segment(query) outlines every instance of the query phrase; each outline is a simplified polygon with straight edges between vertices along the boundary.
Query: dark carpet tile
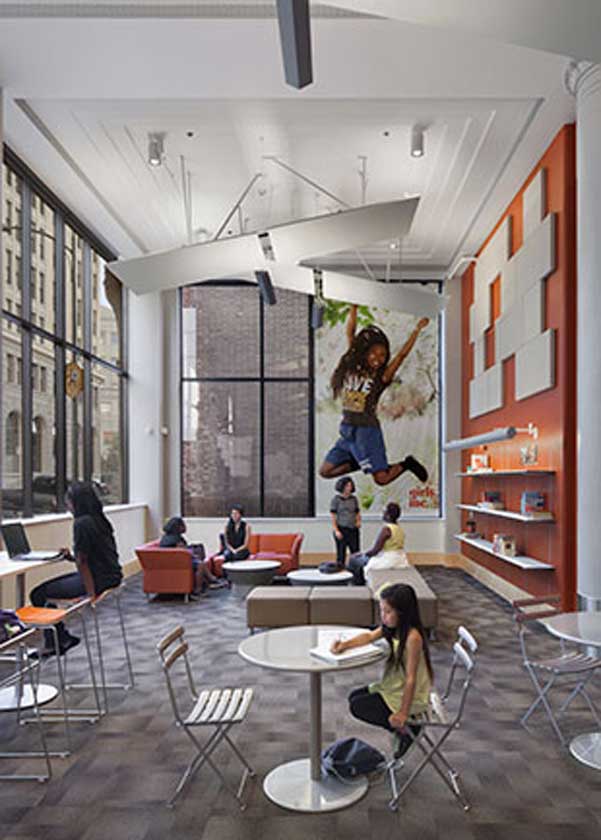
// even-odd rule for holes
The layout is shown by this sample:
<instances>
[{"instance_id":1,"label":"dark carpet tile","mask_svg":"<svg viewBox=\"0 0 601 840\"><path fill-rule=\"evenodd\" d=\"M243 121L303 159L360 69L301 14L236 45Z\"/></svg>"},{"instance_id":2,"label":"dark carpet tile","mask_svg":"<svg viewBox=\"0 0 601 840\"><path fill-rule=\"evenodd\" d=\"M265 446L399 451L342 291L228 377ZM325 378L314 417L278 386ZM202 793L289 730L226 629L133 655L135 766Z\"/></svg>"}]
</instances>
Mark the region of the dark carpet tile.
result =
<instances>
[{"instance_id":1,"label":"dark carpet tile","mask_svg":"<svg viewBox=\"0 0 601 840\"><path fill-rule=\"evenodd\" d=\"M422 573L440 598L441 627L431 650L439 687L443 687L457 626L463 622L480 641L474 685L462 726L449 740L445 754L460 771L474 809L465 814L430 767L424 769L395 814L388 809L389 789L385 778L376 779L365 798L348 810L324 815L302 815L282 810L264 797L261 779L277 764L307 755L309 690L307 677L261 670L240 659L236 648L246 633L244 602L228 591L214 591L204 600L188 605L177 599L146 603L138 577L128 582L124 605L137 680L134 690L110 692L111 714L98 725L73 724L74 754L66 760L54 760L54 776L50 784L0 782L0 840L31 840L46 836L56 840L189 840L359 840L381 836L420 840L520 840L539 835L551 840L598 840L601 835L601 774L576 763L557 742L541 711L534 715L529 733L517 722L534 695L523 669L509 605L461 571L427 566ZM248 808L243 814L209 768L202 769L173 810L164 807L194 750L176 726L155 651L157 639L180 622L185 625L198 687L253 686L257 694L246 723L235 731L234 738L259 773L257 780L248 783ZM345 701L350 690L377 677L380 665L328 675L323 678L323 743L353 734L389 753L390 736L351 719ZM123 659L115 614L106 604L102 621L110 679L124 680ZM36 727L18 727L5 715L0 722L3 749L38 748ZM569 734L595 729L586 706L578 701L564 720ZM230 784L237 785L239 770L237 759L223 747L213 757ZM541 630L530 637L533 657L554 653L557 643ZM85 678L84 653L79 647L70 658L69 674ZM5 760L0 772L31 770L37 765L30 760ZM57 725L47 728L51 749L62 747L62 729ZM70 705L89 705L89 695L71 692ZM408 754L400 779L415 766L416 756ZM55 675L53 663L46 663L44 678L51 683ZM598 677L590 692L601 701ZM566 692L556 692L556 703Z\"/></svg>"}]
</instances>

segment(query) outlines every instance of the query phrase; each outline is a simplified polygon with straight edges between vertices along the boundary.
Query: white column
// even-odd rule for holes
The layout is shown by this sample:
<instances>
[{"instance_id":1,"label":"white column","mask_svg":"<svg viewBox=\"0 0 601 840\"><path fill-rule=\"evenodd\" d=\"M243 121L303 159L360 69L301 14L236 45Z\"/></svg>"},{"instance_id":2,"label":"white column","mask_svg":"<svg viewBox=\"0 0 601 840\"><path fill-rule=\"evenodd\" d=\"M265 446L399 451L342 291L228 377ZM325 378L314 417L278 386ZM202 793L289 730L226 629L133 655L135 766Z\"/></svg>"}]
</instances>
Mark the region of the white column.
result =
<instances>
[{"instance_id":1,"label":"white column","mask_svg":"<svg viewBox=\"0 0 601 840\"><path fill-rule=\"evenodd\" d=\"M599 494L601 475L601 346L599 339L601 320L601 66L586 62L574 62L569 67L566 79L567 87L577 100L577 254L578 263L577 300L577 515L577 587L582 609L601 609L601 555L600 524L601 502Z\"/></svg>"}]
</instances>

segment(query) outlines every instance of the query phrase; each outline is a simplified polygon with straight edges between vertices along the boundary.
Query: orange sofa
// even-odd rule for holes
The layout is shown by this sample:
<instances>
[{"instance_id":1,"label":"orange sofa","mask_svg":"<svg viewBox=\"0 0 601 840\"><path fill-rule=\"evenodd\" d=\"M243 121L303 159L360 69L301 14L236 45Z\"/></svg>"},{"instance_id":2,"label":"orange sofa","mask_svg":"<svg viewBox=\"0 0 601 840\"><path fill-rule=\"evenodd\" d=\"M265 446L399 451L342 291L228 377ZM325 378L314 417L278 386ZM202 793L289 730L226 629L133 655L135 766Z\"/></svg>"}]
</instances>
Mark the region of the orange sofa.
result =
<instances>
[{"instance_id":1,"label":"orange sofa","mask_svg":"<svg viewBox=\"0 0 601 840\"><path fill-rule=\"evenodd\" d=\"M191 552L184 548L159 548L159 539L141 546L135 549L143 571L143 591L147 594L158 594L165 593L190 595L194 590L194 578Z\"/></svg>"},{"instance_id":2,"label":"orange sofa","mask_svg":"<svg viewBox=\"0 0 601 840\"><path fill-rule=\"evenodd\" d=\"M266 534L252 533L249 542L250 560L262 559L279 561L281 565L277 575L285 575L289 572L299 568L299 558L301 545L304 537L303 533L279 534ZM223 575L222 568L224 561L222 553L217 553L209 557L210 569L215 576L219 577Z\"/></svg>"}]
</instances>

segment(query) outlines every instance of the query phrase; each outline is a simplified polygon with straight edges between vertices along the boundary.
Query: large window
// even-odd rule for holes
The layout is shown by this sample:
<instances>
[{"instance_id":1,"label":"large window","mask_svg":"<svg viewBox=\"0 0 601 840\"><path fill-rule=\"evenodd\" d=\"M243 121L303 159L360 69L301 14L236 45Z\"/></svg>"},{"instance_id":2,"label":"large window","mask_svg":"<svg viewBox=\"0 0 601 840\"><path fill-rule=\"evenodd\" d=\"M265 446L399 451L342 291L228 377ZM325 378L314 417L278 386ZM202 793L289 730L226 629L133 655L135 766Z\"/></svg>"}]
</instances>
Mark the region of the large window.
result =
<instances>
[{"instance_id":1,"label":"large window","mask_svg":"<svg viewBox=\"0 0 601 840\"><path fill-rule=\"evenodd\" d=\"M182 496L185 516L223 516L234 502L243 503L246 514L253 516L307 516L312 514L313 477L310 471L312 431L310 400L313 391L309 323L309 297L278 289L276 307L264 306L256 286L240 282L221 284L203 284L182 290Z\"/></svg>"},{"instance_id":2,"label":"large window","mask_svg":"<svg viewBox=\"0 0 601 840\"><path fill-rule=\"evenodd\" d=\"M4 265L1 324L4 385L1 397L3 440L1 512L3 517L24 516L64 509L64 492L70 480L79 479L94 480L105 502L124 502L127 494L123 400L127 381L123 355L123 295L121 285L104 268L113 255L59 202L13 154L6 150L2 173L4 188L2 242Z\"/></svg>"}]
</instances>

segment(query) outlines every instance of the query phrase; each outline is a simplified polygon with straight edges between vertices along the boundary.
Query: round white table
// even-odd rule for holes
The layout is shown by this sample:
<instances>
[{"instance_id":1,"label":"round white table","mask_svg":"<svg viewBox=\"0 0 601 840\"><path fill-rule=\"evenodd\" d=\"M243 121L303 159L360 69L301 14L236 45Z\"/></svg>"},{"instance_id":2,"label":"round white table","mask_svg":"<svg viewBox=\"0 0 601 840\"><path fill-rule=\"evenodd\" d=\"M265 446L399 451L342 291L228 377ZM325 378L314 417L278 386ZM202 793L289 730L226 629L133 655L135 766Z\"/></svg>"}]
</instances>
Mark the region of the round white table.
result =
<instances>
[{"instance_id":1,"label":"round white table","mask_svg":"<svg viewBox=\"0 0 601 840\"><path fill-rule=\"evenodd\" d=\"M268 585L272 583L274 575L281 565L280 561L270 560L243 560L224 563L222 568L227 572L227 577L238 589L240 593L244 594L251 588L255 586Z\"/></svg>"},{"instance_id":2,"label":"round white table","mask_svg":"<svg viewBox=\"0 0 601 840\"><path fill-rule=\"evenodd\" d=\"M343 570L329 574L320 572L318 569L300 569L288 573L287 578L292 585L300 586L323 585L349 585L353 578L352 573L347 570Z\"/></svg>"},{"instance_id":3,"label":"round white table","mask_svg":"<svg viewBox=\"0 0 601 840\"><path fill-rule=\"evenodd\" d=\"M550 633L564 640L601 649L601 612L573 612L560 614L550 618L542 619L541 622ZM570 742L570 751L573 756L582 763L595 769L601 770L601 732L592 732L577 736Z\"/></svg>"},{"instance_id":4,"label":"round white table","mask_svg":"<svg viewBox=\"0 0 601 840\"><path fill-rule=\"evenodd\" d=\"M265 778L263 786L265 793L270 800L285 808L299 812L318 813L337 810L349 806L364 796L368 788L368 782L364 777L354 782L341 782L331 776L322 776L321 765L322 735L321 675L326 672L352 669L377 662L386 655L383 650L370 659L341 664L331 663L311 655L309 650L318 645L320 631L339 632L347 637L364 632L365 628L314 625L274 629L246 638L240 643L238 651L242 658L258 666L276 670L310 674L310 712L309 757L284 763L273 769Z\"/></svg>"}]
</instances>

